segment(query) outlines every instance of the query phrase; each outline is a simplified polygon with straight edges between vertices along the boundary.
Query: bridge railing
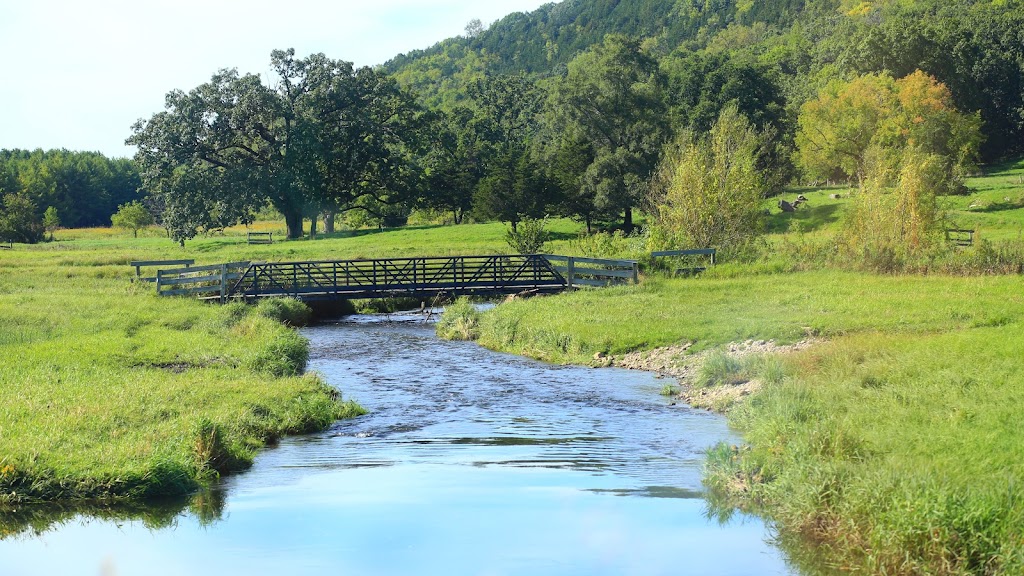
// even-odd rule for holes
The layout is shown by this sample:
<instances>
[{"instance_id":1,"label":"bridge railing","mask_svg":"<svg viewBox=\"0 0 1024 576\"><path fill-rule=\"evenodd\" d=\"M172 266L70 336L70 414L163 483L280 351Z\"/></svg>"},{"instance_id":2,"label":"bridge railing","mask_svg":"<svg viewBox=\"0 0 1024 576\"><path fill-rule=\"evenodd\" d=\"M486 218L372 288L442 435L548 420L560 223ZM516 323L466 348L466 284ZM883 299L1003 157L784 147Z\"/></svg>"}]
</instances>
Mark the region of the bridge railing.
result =
<instances>
[{"instance_id":1,"label":"bridge railing","mask_svg":"<svg viewBox=\"0 0 1024 576\"><path fill-rule=\"evenodd\" d=\"M271 263L253 263L227 292L230 297L256 298L275 295L288 295L296 297L374 297L394 293L422 295L444 292L455 294L475 294L498 293L529 289L555 291L564 288L565 280L543 256L529 255L498 256L493 255L422 258L407 258Z\"/></svg>"},{"instance_id":2,"label":"bridge railing","mask_svg":"<svg viewBox=\"0 0 1024 576\"><path fill-rule=\"evenodd\" d=\"M637 261L631 260L600 259L583 257L552 255L544 256L565 279L569 289L579 286L601 287L629 283L639 283L639 269Z\"/></svg>"}]
</instances>

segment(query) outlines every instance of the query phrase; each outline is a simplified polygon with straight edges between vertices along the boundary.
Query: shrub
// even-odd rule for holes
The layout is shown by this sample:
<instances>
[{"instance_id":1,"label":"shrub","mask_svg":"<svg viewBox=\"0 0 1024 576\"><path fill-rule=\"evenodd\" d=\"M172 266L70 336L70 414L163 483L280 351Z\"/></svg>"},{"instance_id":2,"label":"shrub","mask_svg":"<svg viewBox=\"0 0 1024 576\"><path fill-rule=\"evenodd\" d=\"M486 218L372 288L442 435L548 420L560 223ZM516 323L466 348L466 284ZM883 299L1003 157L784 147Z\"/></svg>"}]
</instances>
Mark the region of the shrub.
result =
<instances>
[{"instance_id":1,"label":"shrub","mask_svg":"<svg viewBox=\"0 0 1024 576\"><path fill-rule=\"evenodd\" d=\"M435 328L439 337L450 340L475 340L479 335L479 325L480 313L467 298L461 297L445 308L443 313Z\"/></svg>"},{"instance_id":2,"label":"shrub","mask_svg":"<svg viewBox=\"0 0 1024 576\"><path fill-rule=\"evenodd\" d=\"M734 105L724 109L707 138L700 138L692 132L683 133L666 155L652 184L650 201L660 233L672 246L721 247L745 244L763 229L761 201L767 191L766 179L757 165L770 134L757 132Z\"/></svg>"},{"instance_id":3,"label":"shrub","mask_svg":"<svg viewBox=\"0 0 1024 576\"><path fill-rule=\"evenodd\" d=\"M256 313L264 317L278 321L288 326L296 327L307 325L311 319L312 315L311 309L304 303L293 298L268 298L260 301L256 307Z\"/></svg>"},{"instance_id":4,"label":"shrub","mask_svg":"<svg viewBox=\"0 0 1024 576\"><path fill-rule=\"evenodd\" d=\"M519 222L515 228L509 228L506 232L505 239L510 248L518 254L536 254L540 253L549 236L546 229L547 223L547 218L541 219L525 218Z\"/></svg>"}]
</instances>

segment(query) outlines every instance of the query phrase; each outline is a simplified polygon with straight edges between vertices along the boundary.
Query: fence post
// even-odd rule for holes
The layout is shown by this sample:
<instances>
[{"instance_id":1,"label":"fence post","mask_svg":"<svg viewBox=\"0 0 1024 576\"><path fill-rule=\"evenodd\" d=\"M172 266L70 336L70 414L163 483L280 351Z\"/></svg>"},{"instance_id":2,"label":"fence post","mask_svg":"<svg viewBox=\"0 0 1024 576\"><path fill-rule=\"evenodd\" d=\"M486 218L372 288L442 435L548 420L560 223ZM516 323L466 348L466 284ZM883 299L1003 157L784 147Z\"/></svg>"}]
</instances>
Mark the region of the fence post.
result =
<instances>
[{"instance_id":1,"label":"fence post","mask_svg":"<svg viewBox=\"0 0 1024 576\"><path fill-rule=\"evenodd\" d=\"M570 256L567 259L567 289L572 291L574 280L574 257Z\"/></svg>"},{"instance_id":2,"label":"fence post","mask_svg":"<svg viewBox=\"0 0 1024 576\"><path fill-rule=\"evenodd\" d=\"M639 281L639 267L638 262L634 261L632 264L633 283L638 285Z\"/></svg>"},{"instance_id":3,"label":"fence post","mask_svg":"<svg viewBox=\"0 0 1024 576\"><path fill-rule=\"evenodd\" d=\"M227 271L227 263L221 264L221 268L220 275L221 273L220 284L220 300L221 304L225 303L226 299L226 293Z\"/></svg>"},{"instance_id":4,"label":"fence post","mask_svg":"<svg viewBox=\"0 0 1024 576\"><path fill-rule=\"evenodd\" d=\"M158 296L160 295L161 281L162 274L162 270L158 269L157 272L155 284L156 288L156 292Z\"/></svg>"}]
</instances>

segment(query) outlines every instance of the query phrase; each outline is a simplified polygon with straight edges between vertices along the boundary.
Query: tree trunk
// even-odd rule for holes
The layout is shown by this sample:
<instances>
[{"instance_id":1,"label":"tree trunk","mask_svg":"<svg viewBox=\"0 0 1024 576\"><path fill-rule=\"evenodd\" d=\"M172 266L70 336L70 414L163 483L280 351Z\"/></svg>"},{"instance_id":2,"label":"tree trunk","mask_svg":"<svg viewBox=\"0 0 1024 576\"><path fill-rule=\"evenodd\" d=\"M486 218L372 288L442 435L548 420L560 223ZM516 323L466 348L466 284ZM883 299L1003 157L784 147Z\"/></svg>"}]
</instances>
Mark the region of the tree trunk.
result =
<instances>
[{"instance_id":1,"label":"tree trunk","mask_svg":"<svg viewBox=\"0 0 1024 576\"><path fill-rule=\"evenodd\" d=\"M298 239L302 237L303 233L303 227L302 225L303 219L300 211L295 211L284 214L286 221L288 239Z\"/></svg>"},{"instance_id":2,"label":"tree trunk","mask_svg":"<svg viewBox=\"0 0 1024 576\"><path fill-rule=\"evenodd\" d=\"M585 216L585 221L586 225L587 233L588 236L592 234L592 218L589 214Z\"/></svg>"},{"instance_id":3,"label":"tree trunk","mask_svg":"<svg viewBox=\"0 0 1024 576\"><path fill-rule=\"evenodd\" d=\"M310 239L314 239L317 234L318 215L314 214L311 218L311 224Z\"/></svg>"},{"instance_id":4,"label":"tree trunk","mask_svg":"<svg viewBox=\"0 0 1024 576\"><path fill-rule=\"evenodd\" d=\"M325 234L331 234L335 233L335 225L336 213L333 211L329 211L324 213L324 228Z\"/></svg>"},{"instance_id":5,"label":"tree trunk","mask_svg":"<svg viewBox=\"0 0 1024 576\"><path fill-rule=\"evenodd\" d=\"M626 235L632 233L634 227L633 222L632 209L628 207L625 211L623 230Z\"/></svg>"}]
</instances>

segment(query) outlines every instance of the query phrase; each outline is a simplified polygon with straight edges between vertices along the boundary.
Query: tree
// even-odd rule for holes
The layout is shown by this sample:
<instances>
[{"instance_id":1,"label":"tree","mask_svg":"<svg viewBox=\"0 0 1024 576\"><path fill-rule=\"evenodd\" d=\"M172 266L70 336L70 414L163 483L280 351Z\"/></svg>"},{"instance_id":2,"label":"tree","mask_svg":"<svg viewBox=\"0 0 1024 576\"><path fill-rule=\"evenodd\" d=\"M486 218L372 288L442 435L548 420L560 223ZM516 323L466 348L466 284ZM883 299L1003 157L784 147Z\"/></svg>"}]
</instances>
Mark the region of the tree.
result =
<instances>
[{"instance_id":1,"label":"tree","mask_svg":"<svg viewBox=\"0 0 1024 576\"><path fill-rule=\"evenodd\" d=\"M617 212L624 215L624 228L632 229L632 209L645 195L667 134L668 129L663 98L665 82L655 59L642 50L638 41L611 34L603 43L581 54L569 63L567 73L555 82L546 109L547 156L552 156L563 147L587 145L594 156L579 177L580 195L594 197L595 208L603 212Z\"/></svg>"},{"instance_id":2,"label":"tree","mask_svg":"<svg viewBox=\"0 0 1024 576\"><path fill-rule=\"evenodd\" d=\"M826 179L841 174L863 182L869 168L869 161L878 161L878 155L888 155L888 164L900 163L904 150L910 148L944 158L944 165L951 176L944 180L955 183L976 161L982 138L979 114L963 114L955 109L949 89L929 75L917 71L899 80L895 80L887 74L868 74L847 82L833 81L816 99L805 104L801 109L796 140L798 149L797 160L807 175Z\"/></svg>"},{"instance_id":3,"label":"tree","mask_svg":"<svg viewBox=\"0 0 1024 576\"><path fill-rule=\"evenodd\" d=\"M154 218L141 202L134 201L127 204L120 206L118 210L111 218L112 225L115 227L131 230L136 238L138 230L154 223Z\"/></svg>"},{"instance_id":4,"label":"tree","mask_svg":"<svg viewBox=\"0 0 1024 576\"><path fill-rule=\"evenodd\" d=\"M13 242L30 243L36 243L43 239L44 231L42 223L37 213L36 207L28 196L24 194L7 194L3 196L2 209L0 216L0 239Z\"/></svg>"},{"instance_id":5,"label":"tree","mask_svg":"<svg viewBox=\"0 0 1024 576\"><path fill-rule=\"evenodd\" d=\"M733 104L723 109L707 137L702 137L693 131L683 131L662 161L651 192L651 202L660 234L673 246L685 246L697 248L724 248L743 244L762 229L761 202L767 190L766 181L757 164L762 148L768 143L770 134L755 129Z\"/></svg>"},{"instance_id":6,"label":"tree","mask_svg":"<svg viewBox=\"0 0 1024 576\"><path fill-rule=\"evenodd\" d=\"M56 208L50 205L43 214L42 224L45 230L50 233L50 240L53 241L53 233L62 225Z\"/></svg>"},{"instance_id":7,"label":"tree","mask_svg":"<svg viewBox=\"0 0 1024 576\"><path fill-rule=\"evenodd\" d=\"M461 224L472 206L474 192L483 175L481 142L473 126L473 112L466 107L458 107L450 113L439 112L435 119L435 128L430 132L434 135L432 146L425 159L426 175L425 193L419 200L418 204L432 209L451 213L454 223Z\"/></svg>"},{"instance_id":8,"label":"tree","mask_svg":"<svg viewBox=\"0 0 1024 576\"><path fill-rule=\"evenodd\" d=\"M420 110L411 97L383 72L368 68L354 69L351 63L331 60L319 53L297 60L293 50L275 51L270 55L277 85L265 87L257 75L241 75L235 70L222 70L192 92L173 91L167 95L166 110L136 124L128 143L138 146L137 160L147 187L165 198L163 218L174 238L183 242L202 229L219 228L250 217L251 213L269 201L285 217L289 238L301 237L303 217L349 209L361 196L372 195L380 203L402 202L418 174L410 157L419 144Z\"/></svg>"},{"instance_id":9,"label":"tree","mask_svg":"<svg viewBox=\"0 0 1024 576\"><path fill-rule=\"evenodd\" d=\"M867 155L870 147L876 140L885 121L895 113L897 103L893 78L886 75L867 74L849 82L834 81L827 86L816 99L805 103L800 110L796 143L798 148L797 161L806 174L813 178L827 179L843 176L860 180L865 176Z\"/></svg>"},{"instance_id":10,"label":"tree","mask_svg":"<svg viewBox=\"0 0 1024 576\"><path fill-rule=\"evenodd\" d=\"M710 130L725 107L732 103L758 130L770 126L780 133L784 131L785 100L773 74L766 67L724 54L710 54L680 49L664 59L661 65L667 77L667 91L670 111L676 129L680 131L690 128L702 132Z\"/></svg>"},{"instance_id":11,"label":"tree","mask_svg":"<svg viewBox=\"0 0 1024 576\"><path fill-rule=\"evenodd\" d=\"M479 18L474 18L469 21L465 27L465 36L470 39L475 38L482 34L484 30L483 24Z\"/></svg>"},{"instance_id":12,"label":"tree","mask_svg":"<svg viewBox=\"0 0 1024 576\"><path fill-rule=\"evenodd\" d=\"M551 201L556 201L553 195L553 191L541 170L530 157L528 152L509 151L493 161L487 176L481 180L473 197L474 213L482 219L494 219L509 223L514 232L518 230L518 223L524 219L541 217L545 215L547 204Z\"/></svg>"},{"instance_id":13,"label":"tree","mask_svg":"<svg viewBox=\"0 0 1024 576\"><path fill-rule=\"evenodd\" d=\"M538 165L531 157L530 138L537 128L543 97L541 89L523 74L487 76L473 85L469 93L476 108L472 122L481 166L481 174L473 196L473 211L481 219L498 219L510 223L514 230L522 218L543 216L548 204L552 202L551 190Z\"/></svg>"}]
</instances>

